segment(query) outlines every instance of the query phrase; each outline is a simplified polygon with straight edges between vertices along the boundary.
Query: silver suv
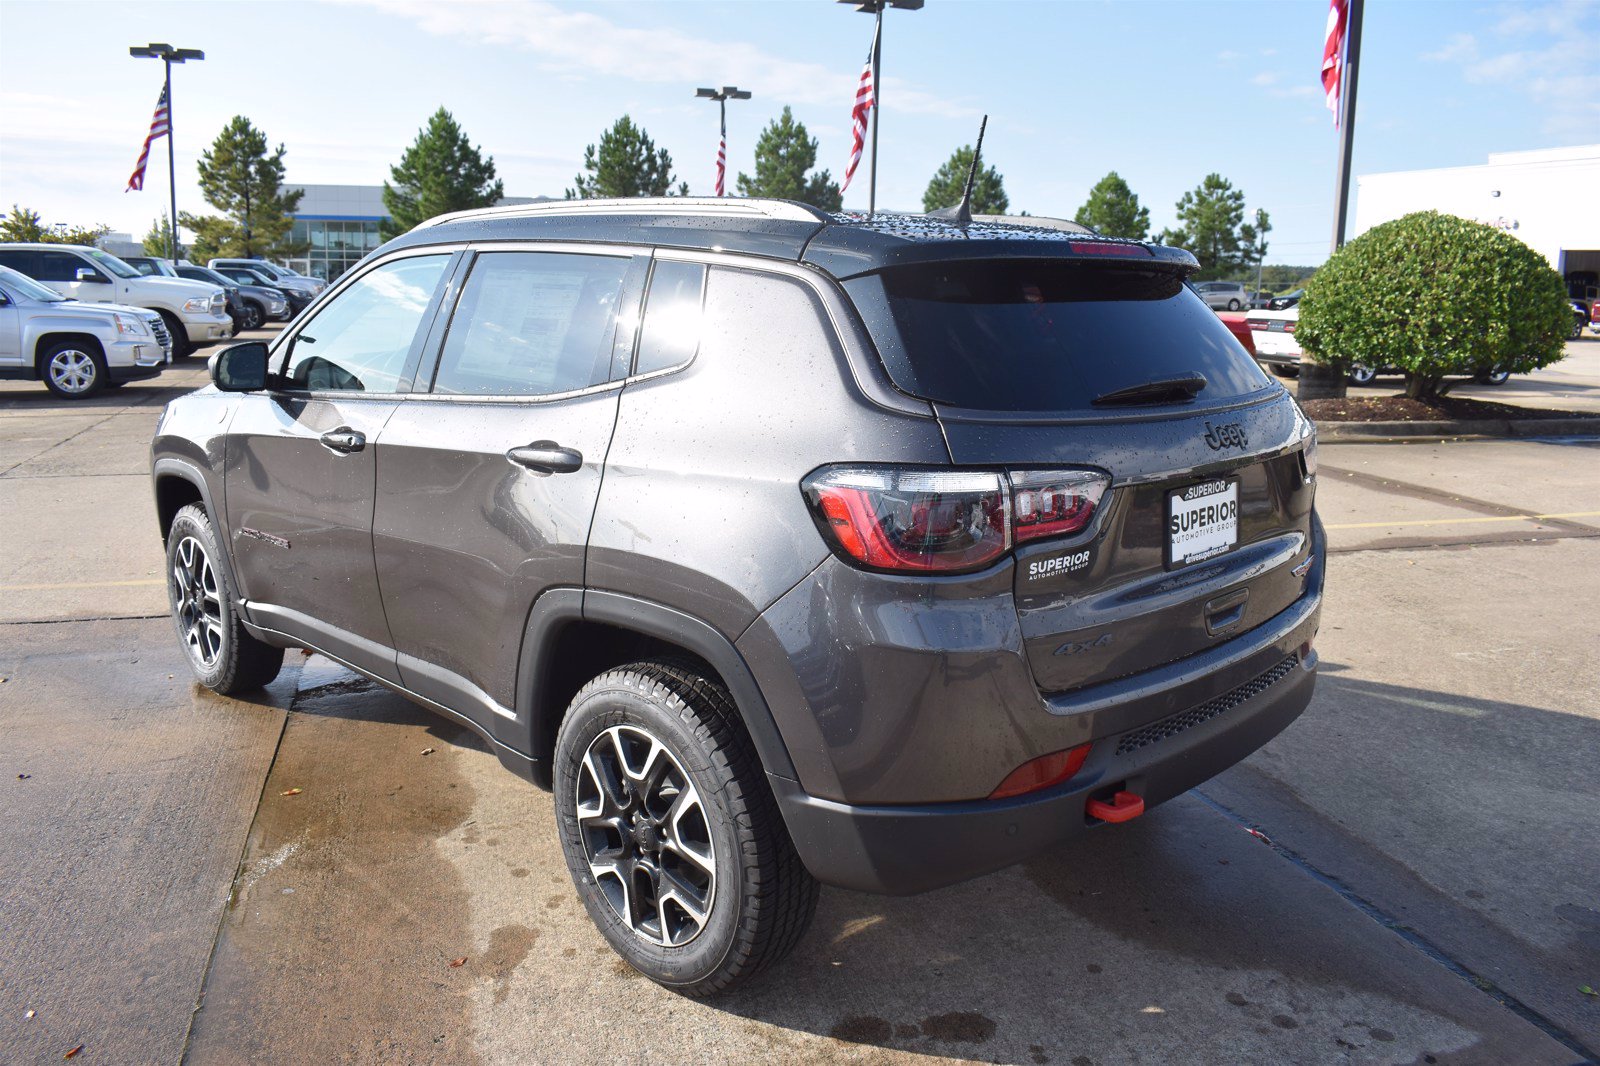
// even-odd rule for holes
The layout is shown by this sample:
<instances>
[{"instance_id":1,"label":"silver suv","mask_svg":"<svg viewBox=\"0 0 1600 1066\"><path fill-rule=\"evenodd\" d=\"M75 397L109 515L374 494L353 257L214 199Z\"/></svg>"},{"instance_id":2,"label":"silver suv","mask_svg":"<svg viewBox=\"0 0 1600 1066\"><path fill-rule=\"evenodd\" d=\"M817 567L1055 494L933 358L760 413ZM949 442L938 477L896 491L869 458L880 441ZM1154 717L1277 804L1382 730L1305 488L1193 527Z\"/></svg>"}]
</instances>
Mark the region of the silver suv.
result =
<instances>
[{"instance_id":1,"label":"silver suv","mask_svg":"<svg viewBox=\"0 0 1600 1066\"><path fill-rule=\"evenodd\" d=\"M229 693L271 680L287 647L314 648L481 734L509 769L554 792L561 848L584 907L618 953L653 980L691 994L711 994L774 963L803 935L822 883L875 892L915 893L997 870L1086 832L1105 832L1223 770L1283 730L1307 705L1314 683L1325 544L1313 508L1317 457L1311 422L1183 283L1197 261L1179 249L1047 228L913 216L829 214L785 201L675 198L518 205L440 217L389 243L359 264L275 340L220 351L212 387L173 401L157 428L153 469L175 627L201 682Z\"/></svg>"},{"instance_id":2,"label":"silver suv","mask_svg":"<svg viewBox=\"0 0 1600 1066\"><path fill-rule=\"evenodd\" d=\"M1249 308L1252 298L1243 283L1219 281L1194 282L1194 289L1211 309L1234 311Z\"/></svg>"},{"instance_id":3,"label":"silver suv","mask_svg":"<svg viewBox=\"0 0 1600 1066\"><path fill-rule=\"evenodd\" d=\"M160 315L139 308L74 301L9 268L0 266L0 379L40 380L54 394L69 399L85 399L108 387L159 375L171 358L171 342Z\"/></svg>"}]
</instances>

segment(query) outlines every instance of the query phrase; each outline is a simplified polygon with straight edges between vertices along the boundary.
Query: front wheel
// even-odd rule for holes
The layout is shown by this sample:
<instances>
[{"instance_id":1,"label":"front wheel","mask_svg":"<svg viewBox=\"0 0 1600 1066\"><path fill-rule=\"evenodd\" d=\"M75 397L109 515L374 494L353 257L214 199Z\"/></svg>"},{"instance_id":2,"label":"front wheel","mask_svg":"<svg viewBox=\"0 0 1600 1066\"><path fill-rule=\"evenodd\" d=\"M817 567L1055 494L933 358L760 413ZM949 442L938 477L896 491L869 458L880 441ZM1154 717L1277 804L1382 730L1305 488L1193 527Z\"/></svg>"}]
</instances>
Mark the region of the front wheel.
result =
<instances>
[{"instance_id":1,"label":"front wheel","mask_svg":"<svg viewBox=\"0 0 1600 1066\"><path fill-rule=\"evenodd\" d=\"M284 650L262 643L245 630L234 605L215 530L204 508L192 503L178 511L167 537L167 582L171 613L193 673L202 684L225 696L262 687L274 680L281 668Z\"/></svg>"},{"instance_id":2,"label":"front wheel","mask_svg":"<svg viewBox=\"0 0 1600 1066\"><path fill-rule=\"evenodd\" d=\"M45 385L55 395L68 399L85 399L94 395L106 387L108 375L103 357L97 345L84 341L69 341L54 343L40 355L38 366Z\"/></svg>"},{"instance_id":3,"label":"front wheel","mask_svg":"<svg viewBox=\"0 0 1600 1066\"><path fill-rule=\"evenodd\" d=\"M194 350L195 346L188 336L186 328L182 322L171 312L163 310L158 312L164 321L171 339L173 359L189 356Z\"/></svg>"},{"instance_id":4,"label":"front wheel","mask_svg":"<svg viewBox=\"0 0 1600 1066\"><path fill-rule=\"evenodd\" d=\"M264 309L258 304L252 301L246 301L244 305L244 313L243 330L255 330L261 327L265 318Z\"/></svg>"},{"instance_id":5,"label":"front wheel","mask_svg":"<svg viewBox=\"0 0 1600 1066\"><path fill-rule=\"evenodd\" d=\"M1353 365L1348 372L1347 378L1349 385L1362 386L1369 385L1377 376L1376 370L1368 367Z\"/></svg>"},{"instance_id":6,"label":"front wheel","mask_svg":"<svg viewBox=\"0 0 1600 1066\"><path fill-rule=\"evenodd\" d=\"M817 902L819 887L799 860L731 696L723 686L681 663L646 661L614 669L587 683L573 699L556 740L554 784L558 828L569 869L587 912L615 951L632 967L659 984L691 996L717 994L787 956L809 925Z\"/></svg>"},{"instance_id":7,"label":"front wheel","mask_svg":"<svg viewBox=\"0 0 1600 1066\"><path fill-rule=\"evenodd\" d=\"M1241 307L1240 301L1236 299L1229 299L1227 306L1228 311L1238 311Z\"/></svg>"},{"instance_id":8,"label":"front wheel","mask_svg":"<svg viewBox=\"0 0 1600 1066\"><path fill-rule=\"evenodd\" d=\"M1299 373L1298 367L1281 364L1268 364L1270 370L1273 375L1282 378L1297 378Z\"/></svg>"},{"instance_id":9,"label":"front wheel","mask_svg":"<svg viewBox=\"0 0 1600 1066\"><path fill-rule=\"evenodd\" d=\"M1474 381L1479 384L1494 386L1504 385L1510 377L1510 372L1501 370L1495 370L1475 375Z\"/></svg>"}]
</instances>

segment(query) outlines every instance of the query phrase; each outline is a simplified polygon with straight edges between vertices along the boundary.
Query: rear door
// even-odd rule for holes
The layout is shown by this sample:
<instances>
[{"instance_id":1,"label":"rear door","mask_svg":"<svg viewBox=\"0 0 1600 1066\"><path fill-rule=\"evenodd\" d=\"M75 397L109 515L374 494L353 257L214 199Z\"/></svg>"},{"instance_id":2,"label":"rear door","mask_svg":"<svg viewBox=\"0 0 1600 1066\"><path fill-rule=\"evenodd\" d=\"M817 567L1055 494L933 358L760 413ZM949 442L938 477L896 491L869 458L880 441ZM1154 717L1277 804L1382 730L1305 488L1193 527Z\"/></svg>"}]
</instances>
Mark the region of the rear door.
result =
<instances>
[{"instance_id":1,"label":"rear door","mask_svg":"<svg viewBox=\"0 0 1600 1066\"><path fill-rule=\"evenodd\" d=\"M235 568L253 620L325 650L379 676L398 681L373 558L372 531L377 436L409 388L451 257L449 252L429 252L390 259L355 278L275 349L273 367L281 376L272 392L242 395L227 438L225 494Z\"/></svg>"},{"instance_id":2,"label":"rear door","mask_svg":"<svg viewBox=\"0 0 1600 1066\"><path fill-rule=\"evenodd\" d=\"M482 726L511 740L518 654L530 607L542 592L555 586L582 587L586 544L617 409L621 378L631 355L638 304L648 258L624 251L522 246L478 251L464 268L452 312L441 315L433 345L439 353L419 378L418 393L401 404L378 438L375 537L378 574L403 681L413 691L475 718Z\"/></svg>"},{"instance_id":3,"label":"rear door","mask_svg":"<svg viewBox=\"0 0 1600 1066\"><path fill-rule=\"evenodd\" d=\"M1266 622L1301 596L1310 542L1312 485L1301 459L1311 428L1282 388L1262 373L1213 312L1174 275L1129 265L1040 260L1011 260L904 267L845 283L867 318L891 376L903 390L934 401L955 464L1013 469L1090 470L1110 474L1111 489L1088 528L1070 538L1032 542L1016 551L1015 597L1034 677L1043 692L1053 693L1130 675L1194 654ZM1138 388L1197 376L1205 382L1198 392Z\"/></svg>"}]
</instances>

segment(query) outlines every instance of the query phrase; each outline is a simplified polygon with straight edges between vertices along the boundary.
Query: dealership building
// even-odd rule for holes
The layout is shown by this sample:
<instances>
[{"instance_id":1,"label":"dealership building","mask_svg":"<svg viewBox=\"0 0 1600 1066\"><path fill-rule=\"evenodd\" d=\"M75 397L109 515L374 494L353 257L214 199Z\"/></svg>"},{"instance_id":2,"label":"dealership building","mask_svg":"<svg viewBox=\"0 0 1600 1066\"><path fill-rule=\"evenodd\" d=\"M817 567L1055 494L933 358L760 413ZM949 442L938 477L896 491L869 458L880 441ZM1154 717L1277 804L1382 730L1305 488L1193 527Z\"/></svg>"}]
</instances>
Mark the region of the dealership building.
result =
<instances>
[{"instance_id":1,"label":"dealership building","mask_svg":"<svg viewBox=\"0 0 1600 1066\"><path fill-rule=\"evenodd\" d=\"M1355 233L1412 212L1431 209L1487 223L1512 233L1546 258L1562 276L1600 272L1600 145L1489 154L1487 164L1358 176Z\"/></svg>"},{"instance_id":2,"label":"dealership building","mask_svg":"<svg viewBox=\"0 0 1600 1066\"><path fill-rule=\"evenodd\" d=\"M294 214L290 242L305 249L303 255L287 260L287 265L298 272L332 280L384 242L378 227L389 217L382 198L383 186L339 185L285 185L285 192L299 190L304 193ZM501 204L523 204L545 201L550 197L504 197Z\"/></svg>"}]
</instances>

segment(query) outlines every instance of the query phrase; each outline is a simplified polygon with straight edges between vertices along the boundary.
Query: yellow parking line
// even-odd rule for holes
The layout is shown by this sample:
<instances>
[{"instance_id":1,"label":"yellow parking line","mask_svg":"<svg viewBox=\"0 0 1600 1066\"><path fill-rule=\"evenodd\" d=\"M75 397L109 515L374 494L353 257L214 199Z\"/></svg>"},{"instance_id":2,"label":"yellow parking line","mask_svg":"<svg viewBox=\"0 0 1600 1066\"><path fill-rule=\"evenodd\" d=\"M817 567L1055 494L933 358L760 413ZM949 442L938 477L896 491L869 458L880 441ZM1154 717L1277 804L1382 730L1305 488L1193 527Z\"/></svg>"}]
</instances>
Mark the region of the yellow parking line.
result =
<instances>
[{"instance_id":1,"label":"yellow parking line","mask_svg":"<svg viewBox=\"0 0 1600 1066\"><path fill-rule=\"evenodd\" d=\"M1534 521L1550 519L1568 519L1592 517L1600 517L1600 511L1550 514L1498 516L1488 517L1456 518L1360 523L1329 524L1324 527L1329 530L1342 529L1360 529L1444 525L1515 521Z\"/></svg>"},{"instance_id":2,"label":"yellow parking line","mask_svg":"<svg viewBox=\"0 0 1600 1066\"><path fill-rule=\"evenodd\" d=\"M21 591L36 591L127 587L159 586L165 584L163 579L133 580L105 582L37 584L0 585L0 592Z\"/></svg>"}]
</instances>

